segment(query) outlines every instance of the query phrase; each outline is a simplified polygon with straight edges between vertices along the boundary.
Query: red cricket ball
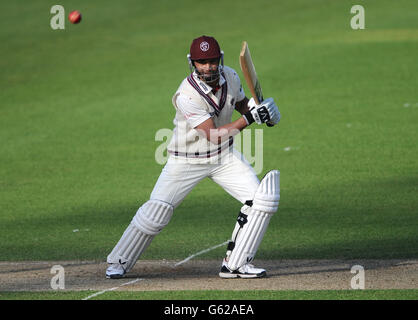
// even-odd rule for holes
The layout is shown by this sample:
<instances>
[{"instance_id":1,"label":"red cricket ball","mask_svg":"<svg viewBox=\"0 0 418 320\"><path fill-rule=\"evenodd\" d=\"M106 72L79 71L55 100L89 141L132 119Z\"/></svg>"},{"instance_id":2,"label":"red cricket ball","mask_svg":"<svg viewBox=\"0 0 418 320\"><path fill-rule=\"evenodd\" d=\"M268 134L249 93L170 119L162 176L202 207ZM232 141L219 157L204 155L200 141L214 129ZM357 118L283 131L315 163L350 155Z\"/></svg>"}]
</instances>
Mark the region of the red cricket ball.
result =
<instances>
[{"instance_id":1,"label":"red cricket ball","mask_svg":"<svg viewBox=\"0 0 418 320\"><path fill-rule=\"evenodd\" d=\"M70 12L69 16L68 17L69 21L74 24L78 24L81 20L81 13L77 10Z\"/></svg>"}]
</instances>

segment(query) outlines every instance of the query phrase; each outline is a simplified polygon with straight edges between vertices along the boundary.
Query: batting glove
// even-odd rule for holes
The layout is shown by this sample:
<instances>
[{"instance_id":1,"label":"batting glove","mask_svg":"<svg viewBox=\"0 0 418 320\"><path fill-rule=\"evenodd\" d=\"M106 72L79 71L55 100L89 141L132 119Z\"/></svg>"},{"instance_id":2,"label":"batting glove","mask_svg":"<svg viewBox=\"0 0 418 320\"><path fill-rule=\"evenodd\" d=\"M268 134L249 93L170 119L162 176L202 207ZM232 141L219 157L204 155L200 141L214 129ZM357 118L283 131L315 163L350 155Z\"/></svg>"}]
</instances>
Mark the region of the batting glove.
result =
<instances>
[{"instance_id":1,"label":"batting glove","mask_svg":"<svg viewBox=\"0 0 418 320\"><path fill-rule=\"evenodd\" d=\"M269 103L270 120L266 122L267 126L273 126L277 124L280 120L281 119L281 115L277 105L275 103L272 97L267 99L262 102L265 103Z\"/></svg>"},{"instance_id":2,"label":"batting glove","mask_svg":"<svg viewBox=\"0 0 418 320\"><path fill-rule=\"evenodd\" d=\"M268 98L258 105L255 102L253 98L251 98L248 103L249 111L243 115L249 125L254 122L258 123L256 124L270 123L273 125L280 121L280 114L277 106L274 102L273 98Z\"/></svg>"}]
</instances>

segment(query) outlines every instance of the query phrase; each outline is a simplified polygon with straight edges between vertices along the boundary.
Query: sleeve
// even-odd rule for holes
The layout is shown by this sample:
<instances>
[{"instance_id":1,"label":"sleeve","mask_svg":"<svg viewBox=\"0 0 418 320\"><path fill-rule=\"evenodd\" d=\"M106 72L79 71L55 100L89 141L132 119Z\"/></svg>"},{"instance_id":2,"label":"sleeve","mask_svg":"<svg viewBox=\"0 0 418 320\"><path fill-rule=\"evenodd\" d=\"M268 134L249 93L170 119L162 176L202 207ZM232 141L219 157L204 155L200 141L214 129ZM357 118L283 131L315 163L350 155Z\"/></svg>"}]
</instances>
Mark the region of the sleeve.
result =
<instances>
[{"instance_id":1,"label":"sleeve","mask_svg":"<svg viewBox=\"0 0 418 320\"><path fill-rule=\"evenodd\" d=\"M190 98L184 95L179 95L176 101L176 105L185 118L189 125L194 128L208 119L212 117L208 111L204 109Z\"/></svg>"},{"instance_id":2,"label":"sleeve","mask_svg":"<svg viewBox=\"0 0 418 320\"><path fill-rule=\"evenodd\" d=\"M236 97L236 101L242 101L245 97L245 93L242 86L241 81L238 75L234 70L233 72L233 81L235 82L235 86L237 89Z\"/></svg>"}]
</instances>

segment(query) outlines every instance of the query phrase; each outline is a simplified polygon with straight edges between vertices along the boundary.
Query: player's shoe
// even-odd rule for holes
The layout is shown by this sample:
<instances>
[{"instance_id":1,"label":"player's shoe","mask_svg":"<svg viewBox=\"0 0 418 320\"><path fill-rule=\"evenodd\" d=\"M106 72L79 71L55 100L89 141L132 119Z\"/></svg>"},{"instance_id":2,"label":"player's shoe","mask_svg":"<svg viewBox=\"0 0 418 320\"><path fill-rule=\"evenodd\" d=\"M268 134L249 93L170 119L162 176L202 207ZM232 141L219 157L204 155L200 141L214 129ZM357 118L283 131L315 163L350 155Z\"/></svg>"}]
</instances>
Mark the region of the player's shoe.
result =
<instances>
[{"instance_id":1,"label":"player's shoe","mask_svg":"<svg viewBox=\"0 0 418 320\"><path fill-rule=\"evenodd\" d=\"M248 263L244 265L237 270L233 271L228 268L227 263L225 259L223 259L221 270L222 271L218 274L222 278L258 278L265 277L266 275L266 270L259 268L254 267L253 265Z\"/></svg>"},{"instance_id":2,"label":"player's shoe","mask_svg":"<svg viewBox=\"0 0 418 320\"><path fill-rule=\"evenodd\" d=\"M111 263L113 264L109 264L109 266L106 271L106 278L111 279L117 279L122 278L124 277L126 272L124 267L123 264L119 263Z\"/></svg>"}]
</instances>

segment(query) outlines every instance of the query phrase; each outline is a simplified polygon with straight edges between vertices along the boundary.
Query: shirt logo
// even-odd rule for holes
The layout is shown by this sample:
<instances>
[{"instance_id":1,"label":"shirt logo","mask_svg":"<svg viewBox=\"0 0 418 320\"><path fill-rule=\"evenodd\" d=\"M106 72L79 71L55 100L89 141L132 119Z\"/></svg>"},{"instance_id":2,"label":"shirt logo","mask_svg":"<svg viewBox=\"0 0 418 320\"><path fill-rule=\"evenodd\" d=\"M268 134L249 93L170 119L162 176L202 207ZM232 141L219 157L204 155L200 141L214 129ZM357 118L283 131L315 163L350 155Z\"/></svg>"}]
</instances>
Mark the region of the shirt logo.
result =
<instances>
[{"instance_id":1,"label":"shirt logo","mask_svg":"<svg viewBox=\"0 0 418 320\"><path fill-rule=\"evenodd\" d=\"M205 41L204 41L200 43L200 49L205 52L209 50L209 43Z\"/></svg>"},{"instance_id":2,"label":"shirt logo","mask_svg":"<svg viewBox=\"0 0 418 320\"><path fill-rule=\"evenodd\" d=\"M205 83L199 82L200 86L205 90L207 91L209 89L203 84Z\"/></svg>"}]
</instances>

